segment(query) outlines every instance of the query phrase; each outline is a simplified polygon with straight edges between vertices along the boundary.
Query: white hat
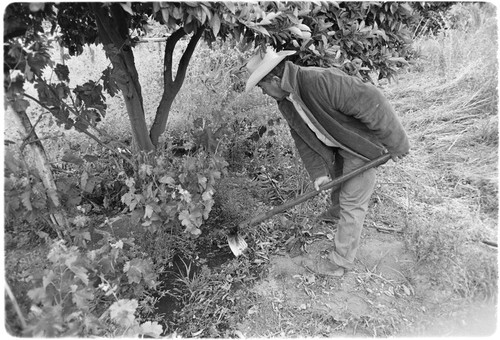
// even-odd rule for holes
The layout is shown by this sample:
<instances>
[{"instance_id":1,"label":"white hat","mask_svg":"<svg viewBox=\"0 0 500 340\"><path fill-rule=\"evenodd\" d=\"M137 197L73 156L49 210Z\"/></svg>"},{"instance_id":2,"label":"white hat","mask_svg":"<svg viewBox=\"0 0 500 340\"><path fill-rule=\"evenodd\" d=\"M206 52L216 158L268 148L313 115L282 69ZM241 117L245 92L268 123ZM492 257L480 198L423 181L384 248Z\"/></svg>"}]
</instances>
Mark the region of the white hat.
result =
<instances>
[{"instance_id":1,"label":"white hat","mask_svg":"<svg viewBox=\"0 0 500 340\"><path fill-rule=\"evenodd\" d=\"M250 75L246 83L246 91L248 91L252 88L286 57L296 53L297 51L285 50L278 52L271 48L267 48L263 57L259 50L247 63L246 67Z\"/></svg>"}]
</instances>

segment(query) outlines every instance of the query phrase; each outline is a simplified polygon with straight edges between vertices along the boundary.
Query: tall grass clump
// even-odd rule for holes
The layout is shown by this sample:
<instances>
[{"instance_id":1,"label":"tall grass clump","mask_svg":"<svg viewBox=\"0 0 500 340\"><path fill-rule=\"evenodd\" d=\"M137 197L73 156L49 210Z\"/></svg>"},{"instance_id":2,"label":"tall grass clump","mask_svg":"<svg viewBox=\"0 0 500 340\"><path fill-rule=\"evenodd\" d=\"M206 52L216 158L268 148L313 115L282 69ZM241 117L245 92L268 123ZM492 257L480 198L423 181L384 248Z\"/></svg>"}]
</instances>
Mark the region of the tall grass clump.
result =
<instances>
[{"instance_id":1,"label":"tall grass clump","mask_svg":"<svg viewBox=\"0 0 500 340\"><path fill-rule=\"evenodd\" d=\"M413 47L419 56L414 64L400 77L405 79L385 90L401 116L410 138L412 147L410 156L400 165L384 170L405 184L406 192L402 189L386 193L396 201L403 197L409 198L393 209L400 215L402 211L406 217L406 235L409 247L415 254L420 264L429 264L438 274L435 281L468 298L484 295L492 297L497 288L497 262L496 253L482 242L488 240L497 241L498 187L498 91L498 66L497 53L498 47L496 7L488 3L456 3L444 17L446 24L436 35L416 37Z\"/></svg>"}]
</instances>

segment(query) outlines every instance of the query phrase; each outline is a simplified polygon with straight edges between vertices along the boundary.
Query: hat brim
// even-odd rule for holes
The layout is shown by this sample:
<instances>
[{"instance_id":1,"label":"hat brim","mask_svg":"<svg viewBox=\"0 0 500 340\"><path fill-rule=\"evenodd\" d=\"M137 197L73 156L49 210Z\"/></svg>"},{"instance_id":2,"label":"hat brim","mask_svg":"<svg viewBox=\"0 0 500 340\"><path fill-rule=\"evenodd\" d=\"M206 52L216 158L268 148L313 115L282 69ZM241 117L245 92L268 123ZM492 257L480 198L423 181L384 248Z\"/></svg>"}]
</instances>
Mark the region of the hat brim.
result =
<instances>
[{"instance_id":1,"label":"hat brim","mask_svg":"<svg viewBox=\"0 0 500 340\"><path fill-rule=\"evenodd\" d=\"M296 53L296 51L279 51L276 57L266 63L261 65L251 74L247 80L245 90L247 92L253 88L256 85L274 68L285 58Z\"/></svg>"}]
</instances>

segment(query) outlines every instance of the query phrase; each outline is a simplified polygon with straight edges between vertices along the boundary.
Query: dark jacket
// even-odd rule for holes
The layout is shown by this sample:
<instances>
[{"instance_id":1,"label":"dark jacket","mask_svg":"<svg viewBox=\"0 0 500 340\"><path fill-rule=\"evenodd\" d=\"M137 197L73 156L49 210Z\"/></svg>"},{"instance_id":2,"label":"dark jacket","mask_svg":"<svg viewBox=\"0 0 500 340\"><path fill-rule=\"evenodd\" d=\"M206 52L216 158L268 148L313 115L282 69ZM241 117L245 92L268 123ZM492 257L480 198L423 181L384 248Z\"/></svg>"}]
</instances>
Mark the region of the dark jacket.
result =
<instances>
[{"instance_id":1,"label":"dark jacket","mask_svg":"<svg viewBox=\"0 0 500 340\"><path fill-rule=\"evenodd\" d=\"M373 159L387 151L394 155L400 155L408 152L410 146L406 133L395 111L379 89L371 84L363 83L360 79L350 76L335 68L301 67L287 61L281 85L283 91L290 92L306 113L314 125L326 135L341 144L342 148L365 159ZM305 166L312 179L329 174L334 155L331 148L322 143L308 127L298 114L290 100L284 99L278 103L280 110L290 126L292 135Z\"/></svg>"}]
</instances>

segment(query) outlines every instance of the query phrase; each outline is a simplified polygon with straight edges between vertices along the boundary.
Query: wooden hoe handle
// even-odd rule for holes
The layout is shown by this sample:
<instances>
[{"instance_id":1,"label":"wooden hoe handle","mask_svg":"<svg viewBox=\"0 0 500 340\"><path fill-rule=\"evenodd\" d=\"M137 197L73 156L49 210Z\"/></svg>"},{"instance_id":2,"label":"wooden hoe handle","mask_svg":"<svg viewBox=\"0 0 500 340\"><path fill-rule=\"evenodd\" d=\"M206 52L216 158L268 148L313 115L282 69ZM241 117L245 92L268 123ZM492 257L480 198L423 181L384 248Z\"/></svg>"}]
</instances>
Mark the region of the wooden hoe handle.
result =
<instances>
[{"instance_id":1,"label":"wooden hoe handle","mask_svg":"<svg viewBox=\"0 0 500 340\"><path fill-rule=\"evenodd\" d=\"M276 207L265 213L260 214L250 219L240 223L239 227L247 226L262 222L277 214L287 210L295 206L296 205L306 201L317 195L321 192L335 187L352 178L367 170L385 163L392 158L390 154L386 153L347 174L341 176L321 186L318 191L314 190L301 195L290 201L280 206Z\"/></svg>"}]
</instances>

